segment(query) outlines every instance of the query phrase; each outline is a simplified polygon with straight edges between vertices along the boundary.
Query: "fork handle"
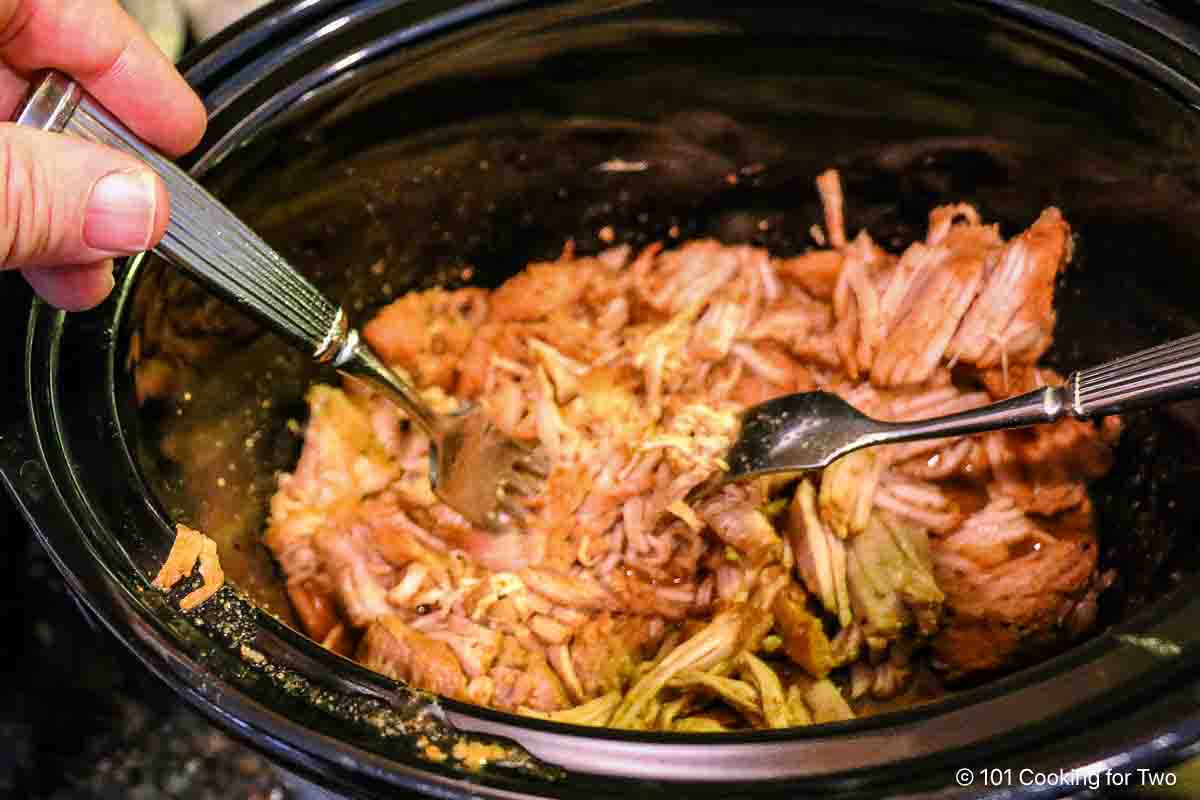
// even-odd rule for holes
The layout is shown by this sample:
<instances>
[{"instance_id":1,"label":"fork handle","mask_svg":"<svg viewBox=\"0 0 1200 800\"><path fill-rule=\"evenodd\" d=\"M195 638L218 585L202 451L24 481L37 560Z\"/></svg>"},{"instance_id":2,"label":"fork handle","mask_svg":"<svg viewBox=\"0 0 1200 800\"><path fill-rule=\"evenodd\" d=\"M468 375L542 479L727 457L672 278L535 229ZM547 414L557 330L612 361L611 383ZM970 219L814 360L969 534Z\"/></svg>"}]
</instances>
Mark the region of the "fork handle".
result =
<instances>
[{"instance_id":1,"label":"fork handle","mask_svg":"<svg viewBox=\"0 0 1200 800\"><path fill-rule=\"evenodd\" d=\"M922 421L888 424L879 441L897 442L963 435L1053 422L1067 415L1084 419L1116 414L1200 395L1200 333L1128 355L1102 365L1073 372L1061 386L1049 386L977 409Z\"/></svg>"},{"instance_id":2,"label":"fork handle","mask_svg":"<svg viewBox=\"0 0 1200 800\"><path fill-rule=\"evenodd\" d=\"M997 430L1025 427L1053 422L1068 413L1074 414L1067 401L1070 394L1065 386L1050 386L975 409L929 419L910 422L895 422L879 423L878 431L872 438L874 444L893 443L960 436Z\"/></svg>"},{"instance_id":3,"label":"fork handle","mask_svg":"<svg viewBox=\"0 0 1200 800\"><path fill-rule=\"evenodd\" d=\"M1070 394L1069 403L1072 415L1082 418L1119 413L1200 395L1200 334L1195 334L1111 361L1106 364L1078 371L1069 378L1066 385Z\"/></svg>"},{"instance_id":4,"label":"fork handle","mask_svg":"<svg viewBox=\"0 0 1200 800\"><path fill-rule=\"evenodd\" d=\"M42 130L65 133L126 152L149 166L163 180L170 198L170 217L164 236L153 251L277 333L310 352L317 361L330 363L345 374L364 380L396 401L432 436L437 430L437 419L413 387L386 367L349 325L344 311L325 297L280 255L189 175L134 134L71 79L56 71L47 71L34 81L26 100L16 111L12 121Z\"/></svg>"},{"instance_id":5,"label":"fork handle","mask_svg":"<svg viewBox=\"0 0 1200 800\"><path fill-rule=\"evenodd\" d=\"M26 99L13 115L14 122L47 131L60 132L126 152L149 166L163 180L170 198L170 218L163 238L154 251L274 331L311 351L319 358L336 356L329 351L346 327L344 312L325 297L247 226L187 174L129 130L75 82L57 71L48 71L34 80Z\"/></svg>"}]
</instances>

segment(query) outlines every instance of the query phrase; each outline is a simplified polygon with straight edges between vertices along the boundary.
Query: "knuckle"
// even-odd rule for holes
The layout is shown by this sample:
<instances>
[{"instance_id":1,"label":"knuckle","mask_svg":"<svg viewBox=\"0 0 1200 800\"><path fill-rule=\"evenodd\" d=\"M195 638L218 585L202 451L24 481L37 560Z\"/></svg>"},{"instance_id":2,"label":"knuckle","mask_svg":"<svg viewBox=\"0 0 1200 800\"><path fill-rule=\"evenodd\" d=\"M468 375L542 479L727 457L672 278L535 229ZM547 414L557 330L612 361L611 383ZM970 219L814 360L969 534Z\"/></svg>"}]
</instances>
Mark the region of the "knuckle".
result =
<instances>
[{"instance_id":1,"label":"knuckle","mask_svg":"<svg viewBox=\"0 0 1200 800\"><path fill-rule=\"evenodd\" d=\"M30 28L34 15L36 3L29 0L0 0L0 49L8 46L23 36Z\"/></svg>"},{"instance_id":2,"label":"knuckle","mask_svg":"<svg viewBox=\"0 0 1200 800\"><path fill-rule=\"evenodd\" d=\"M6 265L12 264L17 255L17 245L24 208L23 171L17 166L18 160L11 141L8 137L0 137L0 257Z\"/></svg>"},{"instance_id":3,"label":"knuckle","mask_svg":"<svg viewBox=\"0 0 1200 800\"><path fill-rule=\"evenodd\" d=\"M48 188L41 179L37 161L16 144L11 136L0 136L0 256L4 264L20 266L38 254L47 252L50 248L54 222Z\"/></svg>"}]
</instances>

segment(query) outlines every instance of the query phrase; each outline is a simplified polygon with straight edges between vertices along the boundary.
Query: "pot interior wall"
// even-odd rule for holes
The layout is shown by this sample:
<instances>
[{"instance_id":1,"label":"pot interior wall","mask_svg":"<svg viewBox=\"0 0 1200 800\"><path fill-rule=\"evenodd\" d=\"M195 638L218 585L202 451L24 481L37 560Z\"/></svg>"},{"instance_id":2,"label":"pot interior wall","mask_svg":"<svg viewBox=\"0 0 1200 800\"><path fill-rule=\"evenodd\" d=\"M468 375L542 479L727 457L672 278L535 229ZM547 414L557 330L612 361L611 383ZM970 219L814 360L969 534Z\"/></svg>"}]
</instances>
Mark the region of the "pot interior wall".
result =
<instances>
[{"instance_id":1,"label":"pot interior wall","mask_svg":"<svg viewBox=\"0 0 1200 800\"><path fill-rule=\"evenodd\" d=\"M497 284L531 260L553 258L569 240L584 254L603 248L602 229L633 245L711 236L794 254L814 245L808 230L822 218L812 178L825 167L838 166L845 180L849 230L864 228L891 250L923 236L927 211L941 202L967 200L1011 235L1049 204L1059 205L1078 233L1077 257L1058 288L1059 332L1049 363L1064 371L1200 329L1197 307L1200 206L1196 201L1196 116L1182 99L1090 51L971 4L804 4L803 13L769 7L682 13L683 4L572 4L524 13L520 21L377 56L341 84L307 96L263 134L251 137L207 175L212 187L360 323L408 288ZM124 426L152 498L167 516L191 523L218 539L227 574L267 609L289 618L277 571L259 542L276 473L295 463L306 385L328 376L160 263L138 268L132 308L119 339L133 370L116 376ZM1183 406L1131 419L1113 474L1095 488L1103 526L1105 565L1118 568L1121 579L1103 600L1106 625L1128 618L1191 577L1200 495L1187 489L1200 463L1197 410ZM148 571L166 548L166 526L160 531L129 531L124 547ZM268 74L246 102L286 89L306 73Z\"/></svg>"}]
</instances>

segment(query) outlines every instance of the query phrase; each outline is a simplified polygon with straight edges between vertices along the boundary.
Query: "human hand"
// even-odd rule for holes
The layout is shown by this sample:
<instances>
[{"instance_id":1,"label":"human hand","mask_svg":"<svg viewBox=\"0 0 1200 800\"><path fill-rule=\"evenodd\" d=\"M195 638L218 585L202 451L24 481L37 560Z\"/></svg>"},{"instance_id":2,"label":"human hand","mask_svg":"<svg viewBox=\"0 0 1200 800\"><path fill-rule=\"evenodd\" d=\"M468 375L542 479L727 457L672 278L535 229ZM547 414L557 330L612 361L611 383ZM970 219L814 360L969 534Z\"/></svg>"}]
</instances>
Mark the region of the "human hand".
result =
<instances>
[{"instance_id":1,"label":"human hand","mask_svg":"<svg viewBox=\"0 0 1200 800\"><path fill-rule=\"evenodd\" d=\"M51 304L67 310L84 310L101 302L113 288L112 258L139 252L159 242L168 221L168 196L159 178L137 159L102 145L0 122L0 269L19 269L36 292ZM206 124L205 108L173 66L115 0L0 0L0 119L9 119L27 92L31 71L53 67L71 76L139 136L169 155L182 155L198 143Z\"/></svg>"}]
</instances>

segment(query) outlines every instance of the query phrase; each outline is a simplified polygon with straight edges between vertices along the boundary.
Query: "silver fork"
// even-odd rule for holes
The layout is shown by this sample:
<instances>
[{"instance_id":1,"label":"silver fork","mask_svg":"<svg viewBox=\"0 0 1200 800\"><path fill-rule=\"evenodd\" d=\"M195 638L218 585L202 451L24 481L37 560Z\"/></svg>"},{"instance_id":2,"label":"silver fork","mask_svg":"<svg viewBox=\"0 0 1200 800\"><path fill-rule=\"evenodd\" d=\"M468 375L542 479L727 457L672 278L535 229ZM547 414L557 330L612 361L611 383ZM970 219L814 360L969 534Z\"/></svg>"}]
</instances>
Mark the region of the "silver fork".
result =
<instances>
[{"instance_id":1,"label":"silver fork","mask_svg":"<svg viewBox=\"0 0 1200 800\"><path fill-rule=\"evenodd\" d=\"M74 81L52 70L35 80L26 99L13 116L15 122L47 131L61 132L120 149L141 159L162 178L170 195L171 217L164 237L154 251L230 302L297 346L311 351L315 360L332 365L344 375L361 380L397 404L429 436L431 443L431 483L437 496L473 524L499 532L519 528L528 517L523 500L541 493L549 466L542 454L498 431L476 405L449 416L433 412L410 384L391 371L349 325L344 311L322 295L282 257L188 175L132 133Z\"/></svg>"},{"instance_id":2,"label":"silver fork","mask_svg":"<svg viewBox=\"0 0 1200 800\"><path fill-rule=\"evenodd\" d=\"M747 409L742 415L739 435L725 457L730 469L703 487L705 492L724 484L766 474L822 469L846 454L870 446L949 437L1050 423L1069 415L1078 419L1101 417L1200 395L1200 333L1135 353L1099 366L1072 373L1061 386L1047 386L1025 394L964 412L913 422L884 422L864 415L837 396L823 391L787 395Z\"/></svg>"}]
</instances>

